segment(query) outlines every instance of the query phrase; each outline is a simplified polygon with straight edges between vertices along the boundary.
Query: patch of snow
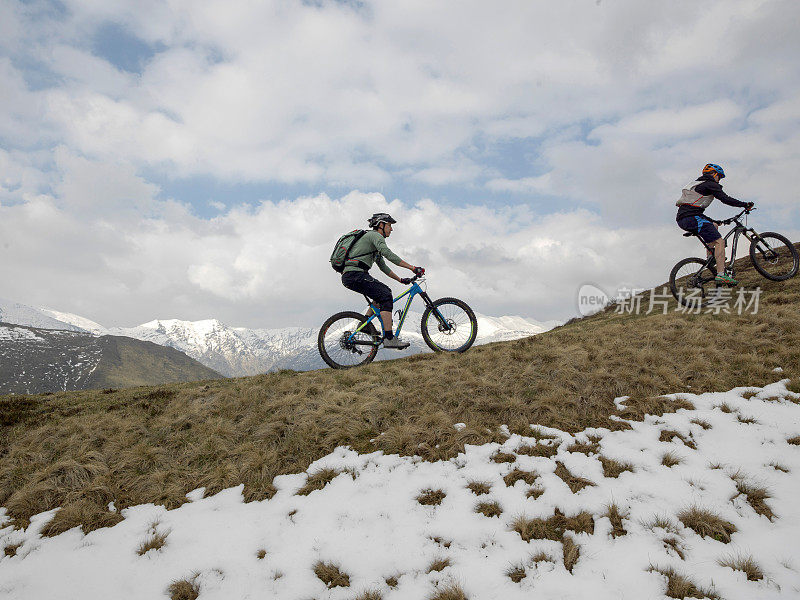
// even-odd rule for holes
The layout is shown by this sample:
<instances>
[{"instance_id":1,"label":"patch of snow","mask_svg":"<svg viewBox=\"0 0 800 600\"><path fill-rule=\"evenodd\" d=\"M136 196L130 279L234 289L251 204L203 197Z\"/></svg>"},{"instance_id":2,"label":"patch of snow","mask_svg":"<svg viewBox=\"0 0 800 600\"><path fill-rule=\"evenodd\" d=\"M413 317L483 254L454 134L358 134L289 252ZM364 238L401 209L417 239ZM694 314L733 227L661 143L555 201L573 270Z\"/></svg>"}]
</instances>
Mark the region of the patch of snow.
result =
<instances>
[{"instance_id":1,"label":"patch of snow","mask_svg":"<svg viewBox=\"0 0 800 600\"><path fill-rule=\"evenodd\" d=\"M613 431L595 428L575 435L560 431L558 453L552 458L518 455L515 463L497 464L490 459L499 448L508 453L536 439L515 434L503 443L470 446L454 460L434 462L380 453L360 454L342 446L309 466L308 474L327 467L354 472L340 474L321 490L297 497L308 476L302 472L274 478L278 493L270 500L244 503L241 485L201 499L198 490L189 493L193 501L173 510L150 504L123 509L124 522L84 535L77 529L46 539L39 532L55 511L35 516L26 530L1 529L0 539L23 544L17 557L0 559L0 579L9 598L81 597L86 599L163 597L170 582L197 574L202 598L317 598L345 600L373 588L387 598L424 598L449 581L458 581L471 599L548 598L614 600L664 597L666 579L649 567L672 568L728 600L798 598L800 577L790 566L800 561L800 477L800 449L787 443L787 438L800 434L800 407L792 401L785 380L760 389L759 397L746 399L741 394L754 388L738 388L724 393L674 394L693 403L696 408L630 422L631 430ZM594 533L568 533L581 550L571 574L563 566L561 542L541 540L524 541L510 526L516 516L549 518L557 508L569 516L585 510L594 516ZM692 505L704 507L737 525L730 544L700 536L680 523L676 514ZM571 442L589 432L601 435L601 454L631 463L635 471L606 479L597 456L566 451ZM757 513L736 488L735 475L766 486L772 496L766 501L776 516L772 521ZM718 559L738 553L751 556L767 574L762 581L749 582L743 573L717 564ZM351 588L329 588L314 575L313 566L319 560L335 563L350 576ZM537 472L544 493L537 499L526 497L529 486L520 481L508 488L502 478L514 467ZM156 520L168 534L165 547L142 558L135 553ZM575 493L555 474L556 461L595 484ZM611 522L604 516L608 502L615 502L624 513L625 536L611 538ZM415 496L428 487L447 493L440 506L421 506ZM497 501L504 511L500 517L487 517L474 511L478 500ZM663 429L677 430L692 438L697 450L676 441L658 441ZM491 482L491 493L478 498L465 486L475 480ZM746 424L717 408L723 402L758 421ZM526 577L516 584L505 575L509 566L523 564ZM657 515L672 523L674 534L646 524ZM448 557L452 566L429 574L428 566L437 557ZM670 468L660 463L667 450L681 455L683 462ZM529 557L539 550L551 554L553 562L533 565ZM685 562L663 540L671 536L686 555ZM399 585L392 591L384 580L396 575ZM708 422L710 430L691 425L696 418Z\"/></svg>"}]
</instances>

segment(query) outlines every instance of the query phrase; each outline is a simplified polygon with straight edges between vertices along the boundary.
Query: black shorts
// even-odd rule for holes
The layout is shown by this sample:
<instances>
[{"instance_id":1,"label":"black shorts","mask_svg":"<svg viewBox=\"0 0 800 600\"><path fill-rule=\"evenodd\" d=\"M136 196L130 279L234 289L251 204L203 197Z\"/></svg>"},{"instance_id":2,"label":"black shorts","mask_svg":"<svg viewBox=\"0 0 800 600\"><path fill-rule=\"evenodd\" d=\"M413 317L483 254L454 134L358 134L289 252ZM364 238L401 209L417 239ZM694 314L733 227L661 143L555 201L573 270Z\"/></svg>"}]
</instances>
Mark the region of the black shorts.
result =
<instances>
[{"instance_id":1,"label":"black shorts","mask_svg":"<svg viewBox=\"0 0 800 600\"><path fill-rule=\"evenodd\" d=\"M342 274L342 283L346 288L361 294L365 295L373 300L380 306L380 310L391 312L393 307L393 299L391 289L385 284L374 279L366 271L349 271Z\"/></svg>"},{"instance_id":2,"label":"black shorts","mask_svg":"<svg viewBox=\"0 0 800 600\"><path fill-rule=\"evenodd\" d=\"M721 235L716 227L706 216L690 216L684 217L677 221L678 226L682 229L699 235L702 240L707 243L713 242L721 238Z\"/></svg>"}]
</instances>

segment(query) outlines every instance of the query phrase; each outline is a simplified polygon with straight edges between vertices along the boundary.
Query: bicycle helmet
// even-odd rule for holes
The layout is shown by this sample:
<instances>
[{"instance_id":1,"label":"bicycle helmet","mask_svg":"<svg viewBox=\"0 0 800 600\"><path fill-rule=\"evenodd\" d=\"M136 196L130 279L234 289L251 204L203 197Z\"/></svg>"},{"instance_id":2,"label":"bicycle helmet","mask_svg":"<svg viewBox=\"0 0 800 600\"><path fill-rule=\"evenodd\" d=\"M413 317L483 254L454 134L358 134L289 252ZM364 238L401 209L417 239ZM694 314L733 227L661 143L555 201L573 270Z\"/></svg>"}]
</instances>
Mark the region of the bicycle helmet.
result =
<instances>
[{"instance_id":1,"label":"bicycle helmet","mask_svg":"<svg viewBox=\"0 0 800 600\"><path fill-rule=\"evenodd\" d=\"M384 223L395 224L396 220L391 217L388 213L376 213L368 219L368 223L370 227L374 229L378 227L380 223Z\"/></svg>"},{"instance_id":2,"label":"bicycle helmet","mask_svg":"<svg viewBox=\"0 0 800 600\"><path fill-rule=\"evenodd\" d=\"M705 166L702 170L702 174L707 175L705 174L710 174L714 173L718 174L719 178L721 179L725 177L725 174L723 168L716 164L710 163L705 165Z\"/></svg>"}]
</instances>

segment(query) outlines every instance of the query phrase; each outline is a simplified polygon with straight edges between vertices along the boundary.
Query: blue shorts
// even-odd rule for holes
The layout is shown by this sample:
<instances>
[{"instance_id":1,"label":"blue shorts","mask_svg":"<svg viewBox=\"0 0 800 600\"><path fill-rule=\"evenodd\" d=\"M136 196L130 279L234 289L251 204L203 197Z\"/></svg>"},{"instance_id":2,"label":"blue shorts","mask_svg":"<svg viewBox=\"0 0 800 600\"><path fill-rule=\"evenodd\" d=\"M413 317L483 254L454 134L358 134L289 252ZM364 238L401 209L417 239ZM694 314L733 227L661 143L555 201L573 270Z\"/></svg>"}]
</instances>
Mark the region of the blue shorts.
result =
<instances>
[{"instance_id":1,"label":"blue shorts","mask_svg":"<svg viewBox=\"0 0 800 600\"><path fill-rule=\"evenodd\" d=\"M677 221L678 226L684 230L699 235L702 240L707 243L712 243L722 237L715 225L707 217L699 216L687 216Z\"/></svg>"}]
</instances>

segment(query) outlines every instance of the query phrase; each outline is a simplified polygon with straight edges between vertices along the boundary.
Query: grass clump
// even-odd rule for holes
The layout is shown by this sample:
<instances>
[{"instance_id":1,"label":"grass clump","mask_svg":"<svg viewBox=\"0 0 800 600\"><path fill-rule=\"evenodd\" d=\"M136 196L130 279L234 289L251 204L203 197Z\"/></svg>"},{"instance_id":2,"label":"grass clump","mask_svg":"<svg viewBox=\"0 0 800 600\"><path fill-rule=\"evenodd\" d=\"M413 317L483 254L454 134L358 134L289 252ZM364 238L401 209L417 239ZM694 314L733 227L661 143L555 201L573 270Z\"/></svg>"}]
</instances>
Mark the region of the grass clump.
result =
<instances>
[{"instance_id":1,"label":"grass clump","mask_svg":"<svg viewBox=\"0 0 800 600\"><path fill-rule=\"evenodd\" d=\"M566 531L572 531L576 533L594 533L594 521L592 515L585 511L569 517L556 508L553 516L547 519L537 518L532 519L522 516L516 517L511 524L511 529L519 534L523 540L527 542L533 539L546 539L556 541L560 541Z\"/></svg>"},{"instance_id":2,"label":"grass clump","mask_svg":"<svg viewBox=\"0 0 800 600\"><path fill-rule=\"evenodd\" d=\"M363 592L354 598L354 600L382 600L382 596L381 593L375 590L368 590Z\"/></svg>"},{"instance_id":3,"label":"grass clump","mask_svg":"<svg viewBox=\"0 0 800 600\"><path fill-rule=\"evenodd\" d=\"M450 558L440 557L432 561L428 568L427 573L435 572L439 572L452 565L451 564Z\"/></svg>"},{"instance_id":4,"label":"grass clump","mask_svg":"<svg viewBox=\"0 0 800 600\"><path fill-rule=\"evenodd\" d=\"M487 501L485 502L479 502L474 511L482 514L487 517L498 517L504 512L498 502L494 501Z\"/></svg>"},{"instance_id":5,"label":"grass clump","mask_svg":"<svg viewBox=\"0 0 800 600\"><path fill-rule=\"evenodd\" d=\"M462 588L457 583L451 583L443 588L436 591L428 600L469 600Z\"/></svg>"},{"instance_id":6,"label":"grass clump","mask_svg":"<svg viewBox=\"0 0 800 600\"><path fill-rule=\"evenodd\" d=\"M152 550L160 550L166 543L169 532L158 532L156 528L157 524L151 526L150 535L142 542L137 550L137 554L141 556Z\"/></svg>"},{"instance_id":7,"label":"grass clump","mask_svg":"<svg viewBox=\"0 0 800 600\"><path fill-rule=\"evenodd\" d=\"M726 402L723 403L717 406L723 413L730 414L738 411L736 409Z\"/></svg>"},{"instance_id":8,"label":"grass clump","mask_svg":"<svg viewBox=\"0 0 800 600\"><path fill-rule=\"evenodd\" d=\"M701 588L695 584L685 576L675 571L672 567L662 568L651 566L648 571L658 573L666 577L667 583L665 595L671 598L681 599L684 598L709 598L713 600L719 600L720 596L713 591Z\"/></svg>"},{"instance_id":9,"label":"grass clump","mask_svg":"<svg viewBox=\"0 0 800 600\"><path fill-rule=\"evenodd\" d=\"M444 498L446 497L446 493L440 489L433 489L429 488L422 491L416 498L417 502L422 505L431 506L440 505Z\"/></svg>"},{"instance_id":10,"label":"grass clump","mask_svg":"<svg viewBox=\"0 0 800 600\"><path fill-rule=\"evenodd\" d=\"M549 562L554 563L555 561L553 557L548 554L544 551L540 551L535 554L531 556L531 562L535 565L541 562Z\"/></svg>"},{"instance_id":11,"label":"grass clump","mask_svg":"<svg viewBox=\"0 0 800 600\"><path fill-rule=\"evenodd\" d=\"M312 567L315 574L328 588L339 587L350 587L350 578L348 574L340 570L339 566L332 563L327 563L319 561Z\"/></svg>"},{"instance_id":12,"label":"grass clump","mask_svg":"<svg viewBox=\"0 0 800 600\"><path fill-rule=\"evenodd\" d=\"M492 455L491 460L496 463L511 463L515 462L517 458L514 454L503 452L499 450Z\"/></svg>"},{"instance_id":13,"label":"grass clump","mask_svg":"<svg viewBox=\"0 0 800 600\"><path fill-rule=\"evenodd\" d=\"M703 430L708 430L712 429L712 428L711 424L707 421L702 419L696 418L695 418L690 421L690 423L700 426Z\"/></svg>"},{"instance_id":14,"label":"grass clump","mask_svg":"<svg viewBox=\"0 0 800 600\"><path fill-rule=\"evenodd\" d=\"M602 464L604 477L609 478L617 478L622 473L626 471L633 472L634 468L631 463L623 462L600 455L598 458Z\"/></svg>"},{"instance_id":15,"label":"grass clump","mask_svg":"<svg viewBox=\"0 0 800 600\"><path fill-rule=\"evenodd\" d=\"M793 445L800 446L800 435L798 435L787 439L787 443L791 445Z\"/></svg>"},{"instance_id":16,"label":"grass clump","mask_svg":"<svg viewBox=\"0 0 800 600\"><path fill-rule=\"evenodd\" d=\"M520 446L516 449L516 453L519 454L535 457L542 457L549 458L558 453L558 448L559 447L545 444L537 444L529 445L525 444Z\"/></svg>"},{"instance_id":17,"label":"grass clump","mask_svg":"<svg viewBox=\"0 0 800 600\"><path fill-rule=\"evenodd\" d=\"M737 415L737 419L740 423L745 424L758 424L759 422L754 417L750 417L739 415Z\"/></svg>"},{"instance_id":18,"label":"grass clump","mask_svg":"<svg viewBox=\"0 0 800 600\"><path fill-rule=\"evenodd\" d=\"M385 579L386 584L391 588L395 588L398 586L399 582L399 577L394 575Z\"/></svg>"},{"instance_id":19,"label":"grass clump","mask_svg":"<svg viewBox=\"0 0 800 600\"><path fill-rule=\"evenodd\" d=\"M579 452L587 455L594 454L599 452L599 440L591 440L583 441L577 440L565 449L569 452Z\"/></svg>"},{"instance_id":20,"label":"grass clump","mask_svg":"<svg viewBox=\"0 0 800 600\"><path fill-rule=\"evenodd\" d=\"M23 545L20 543L16 544L9 544L4 547L4 556L11 557L16 556L18 549Z\"/></svg>"},{"instance_id":21,"label":"grass clump","mask_svg":"<svg viewBox=\"0 0 800 600\"><path fill-rule=\"evenodd\" d=\"M262 560L265 558L267 553L265 549L259 549L256 554L257 559Z\"/></svg>"},{"instance_id":22,"label":"grass clump","mask_svg":"<svg viewBox=\"0 0 800 600\"><path fill-rule=\"evenodd\" d=\"M765 501L772 497L769 491L764 487L747 480L745 477L738 473L731 476L735 483L737 492L745 496L747 501L757 514L764 516L772 521L775 515L771 508Z\"/></svg>"},{"instance_id":23,"label":"grass clump","mask_svg":"<svg viewBox=\"0 0 800 600\"><path fill-rule=\"evenodd\" d=\"M668 536L662 539L664 546L668 551L671 550L682 560L685 560L685 556L684 549L679 538L675 536Z\"/></svg>"},{"instance_id":24,"label":"grass clump","mask_svg":"<svg viewBox=\"0 0 800 600\"><path fill-rule=\"evenodd\" d=\"M541 486L537 484L538 485L534 485L527 491L526 496L528 498L538 499L540 497L545 493L545 489Z\"/></svg>"},{"instance_id":25,"label":"grass clump","mask_svg":"<svg viewBox=\"0 0 800 600\"><path fill-rule=\"evenodd\" d=\"M670 468L684 462L683 458L674 452L670 451L663 454L661 463L662 465Z\"/></svg>"},{"instance_id":26,"label":"grass clump","mask_svg":"<svg viewBox=\"0 0 800 600\"><path fill-rule=\"evenodd\" d=\"M764 572L751 556L737 555L730 555L732 556L723 557L718 560L718 564L721 566L744 572L748 581L761 581L764 577Z\"/></svg>"},{"instance_id":27,"label":"grass clump","mask_svg":"<svg viewBox=\"0 0 800 600\"><path fill-rule=\"evenodd\" d=\"M624 526L623 519L628 517L629 514L620 510L616 504L612 502L606 507L606 511L603 516L606 516L610 520L612 527L611 533L612 539L621 536L628 534Z\"/></svg>"},{"instance_id":28,"label":"grass clump","mask_svg":"<svg viewBox=\"0 0 800 600\"><path fill-rule=\"evenodd\" d=\"M656 515L649 520L642 522L643 527L651 530L662 529L676 534L679 533L678 528L674 522L666 515Z\"/></svg>"},{"instance_id":29,"label":"grass clump","mask_svg":"<svg viewBox=\"0 0 800 600\"><path fill-rule=\"evenodd\" d=\"M557 465L554 472L558 477L562 479L573 493L576 493L586 487L595 485L592 481L572 474L560 461L557 461Z\"/></svg>"},{"instance_id":30,"label":"grass clump","mask_svg":"<svg viewBox=\"0 0 800 600\"><path fill-rule=\"evenodd\" d=\"M677 517L682 524L695 532L702 537L709 537L723 543L729 543L731 540L731 535L737 531L737 527L732 523L707 509L696 506L693 506L678 513Z\"/></svg>"},{"instance_id":31,"label":"grass clump","mask_svg":"<svg viewBox=\"0 0 800 600\"><path fill-rule=\"evenodd\" d=\"M537 472L523 470L516 468L508 473L503 479L506 486L513 487L516 483L516 482L521 480L530 485L534 484L539 476Z\"/></svg>"},{"instance_id":32,"label":"grass clump","mask_svg":"<svg viewBox=\"0 0 800 600\"><path fill-rule=\"evenodd\" d=\"M331 468L324 468L314 473L309 475L304 486L295 493L302 496L309 495L312 491L321 490L343 471Z\"/></svg>"},{"instance_id":33,"label":"grass clump","mask_svg":"<svg viewBox=\"0 0 800 600\"><path fill-rule=\"evenodd\" d=\"M505 573L507 577L513 581L511 582L518 583L523 580L526 576L526 571L524 563L519 563L515 565L512 565L507 569Z\"/></svg>"},{"instance_id":34,"label":"grass clump","mask_svg":"<svg viewBox=\"0 0 800 600\"><path fill-rule=\"evenodd\" d=\"M173 581L168 587L167 592L171 600L196 600L198 597L201 589L196 581L198 575L196 574L189 579L185 579Z\"/></svg>"},{"instance_id":35,"label":"grass clump","mask_svg":"<svg viewBox=\"0 0 800 600\"><path fill-rule=\"evenodd\" d=\"M467 484L467 488L475 494L478 495L482 495L490 493L491 489L491 483L484 481L471 481Z\"/></svg>"},{"instance_id":36,"label":"grass clump","mask_svg":"<svg viewBox=\"0 0 800 600\"><path fill-rule=\"evenodd\" d=\"M789 473L790 469L784 465L775 461L772 462L768 464L776 470L785 473Z\"/></svg>"},{"instance_id":37,"label":"grass clump","mask_svg":"<svg viewBox=\"0 0 800 600\"><path fill-rule=\"evenodd\" d=\"M561 540L562 544L563 559L564 565L568 572L572 573L574 567L580 556L580 548L570 536L564 535Z\"/></svg>"},{"instance_id":38,"label":"grass clump","mask_svg":"<svg viewBox=\"0 0 800 600\"><path fill-rule=\"evenodd\" d=\"M670 442L676 438L680 440L683 444L692 449L696 449L696 444L692 440L687 438L679 432L674 430L662 430L659 437L659 442Z\"/></svg>"}]
</instances>

